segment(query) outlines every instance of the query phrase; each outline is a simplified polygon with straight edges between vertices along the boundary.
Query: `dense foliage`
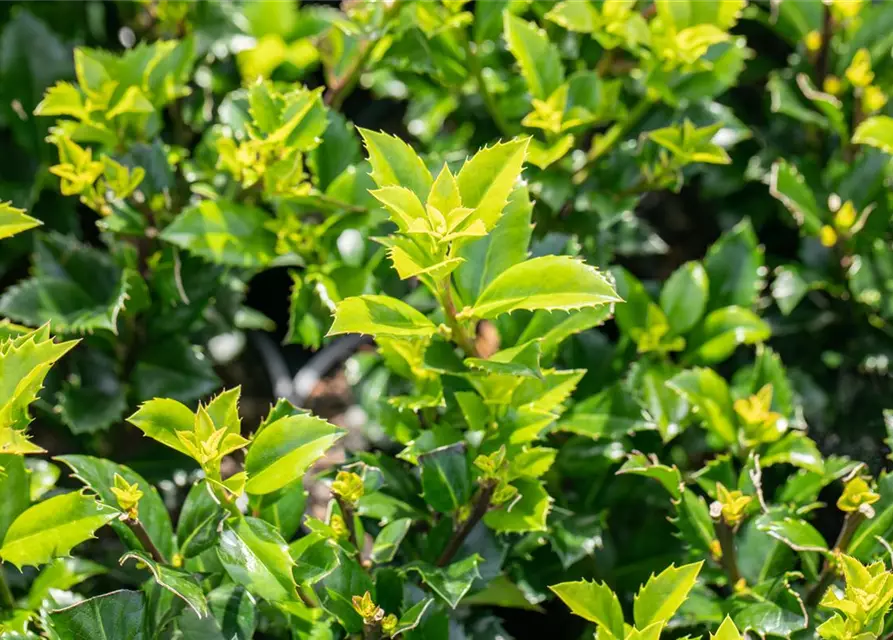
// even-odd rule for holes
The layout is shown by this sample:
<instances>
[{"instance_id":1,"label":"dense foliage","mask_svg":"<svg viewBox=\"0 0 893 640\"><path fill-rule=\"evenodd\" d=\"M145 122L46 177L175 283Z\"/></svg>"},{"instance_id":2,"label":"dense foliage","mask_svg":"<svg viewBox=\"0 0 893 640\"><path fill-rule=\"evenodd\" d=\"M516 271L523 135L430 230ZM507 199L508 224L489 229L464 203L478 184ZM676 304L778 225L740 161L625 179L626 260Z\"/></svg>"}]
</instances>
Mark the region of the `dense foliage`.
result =
<instances>
[{"instance_id":1,"label":"dense foliage","mask_svg":"<svg viewBox=\"0 0 893 640\"><path fill-rule=\"evenodd\" d=\"M0 14L0 639L245 639L249 638L441 640L544 637L613 639L786 637L855 640L893 637L893 479L886 456L893 438L893 230L891 226L893 3L856 0L386 0L345 0L340 6L291 0L4 3ZM312 400L326 386L336 408Z\"/></svg>"}]
</instances>

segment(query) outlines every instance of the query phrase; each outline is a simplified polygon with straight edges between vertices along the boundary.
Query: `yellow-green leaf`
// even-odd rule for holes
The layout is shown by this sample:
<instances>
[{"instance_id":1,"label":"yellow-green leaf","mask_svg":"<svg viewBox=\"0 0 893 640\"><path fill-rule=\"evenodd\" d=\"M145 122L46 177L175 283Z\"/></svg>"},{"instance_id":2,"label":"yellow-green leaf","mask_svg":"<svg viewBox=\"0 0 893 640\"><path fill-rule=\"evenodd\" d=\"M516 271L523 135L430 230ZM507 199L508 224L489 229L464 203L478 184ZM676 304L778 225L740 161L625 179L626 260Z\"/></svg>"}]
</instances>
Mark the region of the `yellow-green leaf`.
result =
<instances>
[{"instance_id":1,"label":"yellow-green leaf","mask_svg":"<svg viewBox=\"0 0 893 640\"><path fill-rule=\"evenodd\" d=\"M375 336L382 336L402 338L427 338L435 334L437 330L434 324L421 313L407 304L395 298L381 295L367 295L343 299L337 306L334 322L327 335L334 335L346 333L360 333Z\"/></svg>"},{"instance_id":2,"label":"yellow-green leaf","mask_svg":"<svg viewBox=\"0 0 893 640\"><path fill-rule=\"evenodd\" d=\"M56 557L69 555L73 547L93 537L95 531L119 515L118 511L99 502L93 497L79 491L56 496L31 507L17 517L7 531L0 549L0 558L20 568L24 566L37 566L48 562Z\"/></svg>"},{"instance_id":3,"label":"yellow-green leaf","mask_svg":"<svg viewBox=\"0 0 893 640\"><path fill-rule=\"evenodd\" d=\"M0 202L0 239L7 238L38 226L42 225L42 222L26 214L24 210L14 207L8 202Z\"/></svg>"},{"instance_id":4,"label":"yellow-green leaf","mask_svg":"<svg viewBox=\"0 0 893 640\"><path fill-rule=\"evenodd\" d=\"M643 629L656 622L665 622L669 620L683 603L694 586L703 563L703 561L676 567L672 565L656 576L652 575L636 596L634 602L634 617L636 625L639 629Z\"/></svg>"},{"instance_id":5,"label":"yellow-green leaf","mask_svg":"<svg viewBox=\"0 0 893 640\"><path fill-rule=\"evenodd\" d=\"M571 609L574 614L599 625L601 634L606 632L615 639L620 640L624 639L624 623L623 612L618 598L605 583L589 582L584 580L575 582L566 582L548 587Z\"/></svg>"},{"instance_id":6,"label":"yellow-green leaf","mask_svg":"<svg viewBox=\"0 0 893 640\"><path fill-rule=\"evenodd\" d=\"M303 477L304 473L336 442L347 433L324 420L308 415L285 416L266 427L254 440L246 455L245 467L248 477L245 489L249 494L267 494L278 490Z\"/></svg>"},{"instance_id":7,"label":"yellow-green leaf","mask_svg":"<svg viewBox=\"0 0 893 640\"><path fill-rule=\"evenodd\" d=\"M482 292L472 306L461 311L460 317L491 318L520 309L570 310L598 306L622 301L606 278L596 269L568 256L543 256L514 265L497 276Z\"/></svg>"}]
</instances>

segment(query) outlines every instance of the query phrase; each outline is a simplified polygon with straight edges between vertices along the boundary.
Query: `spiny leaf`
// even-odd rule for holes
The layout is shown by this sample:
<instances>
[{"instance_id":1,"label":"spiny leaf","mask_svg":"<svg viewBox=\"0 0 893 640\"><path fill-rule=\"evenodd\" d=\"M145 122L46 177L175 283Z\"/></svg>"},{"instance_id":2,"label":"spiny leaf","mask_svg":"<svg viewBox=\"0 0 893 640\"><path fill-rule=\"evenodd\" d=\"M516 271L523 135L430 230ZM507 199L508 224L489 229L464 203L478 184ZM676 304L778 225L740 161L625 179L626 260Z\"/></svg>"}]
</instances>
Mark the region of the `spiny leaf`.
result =
<instances>
[{"instance_id":1,"label":"spiny leaf","mask_svg":"<svg viewBox=\"0 0 893 640\"><path fill-rule=\"evenodd\" d=\"M7 531L0 549L0 558L19 567L45 564L56 557L69 555L73 547L93 537L95 531L119 515L117 510L106 506L81 492L72 492L53 497L31 507L17 517Z\"/></svg>"},{"instance_id":2,"label":"spiny leaf","mask_svg":"<svg viewBox=\"0 0 893 640\"><path fill-rule=\"evenodd\" d=\"M590 582L584 581L560 583L549 587L571 610L575 614L589 621L594 622L618 640L625 638L623 613L619 600L612 590L604 583Z\"/></svg>"},{"instance_id":3,"label":"spiny leaf","mask_svg":"<svg viewBox=\"0 0 893 640\"><path fill-rule=\"evenodd\" d=\"M459 317L491 318L520 309L569 310L598 306L622 301L606 278L594 268L567 256L543 256L514 265L496 277L483 291L471 307L462 310Z\"/></svg>"},{"instance_id":4,"label":"spiny leaf","mask_svg":"<svg viewBox=\"0 0 893 640\"><path fill-rule=\"evenodd\" d=\"M315 462L336 442L347 433L322 419L306 415L296 415L282 418L264 428L251 444L245 459L245 469L249 477L244 489L250 494L266 494L280 489L294 481L300 479L311 465Z\"/></svg>"},{"instance_id":5,"label":"spiny leaf","mask_svg":"<svg viewBox=\"0 0 893 640\"><path fill-rule=\"evenodd\" d=\"M678 567L672 565L656 576L652 575L635 597L634 606L634 617L637 627L642 629L656 622L667 622L684 602L689 592L695 584L699 573L703 565L703 561Z\"/></svg>"},{"instance_id":6,"label":"spiny leaf","mask_svg":"<svg viewBox=\"0 0 893 640\"><path fill-rule=\"evenodd\" d=\"M333 324L327 335L335 335L345 333L363 333L378 337L382 336L400 338L427 338L434 335L437 329L433 323L417 310L396 298L380 295L365 295L343 299L337 306Z\"/></svg>"},{"instance_id":7,"label":"spiny leaf","mask_svg":"<svg viewBox=\"0 0 893 640\"><path fill-rule=\"evenodd\" d=\"M483 148L464 164L456 178L463 207L474 209L471 220L482 220L487 230L493 229L503 212L517 180L519 179L529 143L529 138L521 138Z\"/></svg>"},{"instance_id":8,"label":"spiny leaf","mask_svg":"<svg viewBox=\"0 0 893 640\"><path fill-rule=\"evenodd\" d=\"M379 187L395 186L408 188L416 194L420 200L425 200L430 192L433 178L422 160L409 145L398 137L366 129L358 128L364 141L372 169L371 176Z\"/></svg>"},{"instance_id":9,"label":"spiny leaf","mask_svg":"<svg viewBox=\"0 0 893 640\"><path fill-rule=\"evenodd\" d=\"M0 239L8 238L16 234L33 228L42 225L41 221L27 215L24 210L13 207L10 202L0 202Z\"/></svg>"}]
</instances>

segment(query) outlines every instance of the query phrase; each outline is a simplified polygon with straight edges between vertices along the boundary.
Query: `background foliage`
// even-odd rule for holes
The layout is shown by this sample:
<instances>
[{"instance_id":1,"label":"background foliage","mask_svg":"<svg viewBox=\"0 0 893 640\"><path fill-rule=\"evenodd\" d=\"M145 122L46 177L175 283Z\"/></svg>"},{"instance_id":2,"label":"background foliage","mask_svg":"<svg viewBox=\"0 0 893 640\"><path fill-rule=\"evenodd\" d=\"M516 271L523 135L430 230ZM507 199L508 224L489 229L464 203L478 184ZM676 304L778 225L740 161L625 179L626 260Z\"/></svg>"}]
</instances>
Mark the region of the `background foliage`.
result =
<instances>
[{"instance_id":1,"label":"background foliage","mask_svg":"<svg viewBox=\"0 0 893 640\"><path fill-rule=\"evenodd\" d=\"M890 637L893 483L890 474L893 264L889 187L893 130L888 101L893 71L893 4L855 0L607 0L369 1L119 2L0 4L0 338L0 636L11 638L463 638L596 637Z\"/></svg>"}]
</instances>

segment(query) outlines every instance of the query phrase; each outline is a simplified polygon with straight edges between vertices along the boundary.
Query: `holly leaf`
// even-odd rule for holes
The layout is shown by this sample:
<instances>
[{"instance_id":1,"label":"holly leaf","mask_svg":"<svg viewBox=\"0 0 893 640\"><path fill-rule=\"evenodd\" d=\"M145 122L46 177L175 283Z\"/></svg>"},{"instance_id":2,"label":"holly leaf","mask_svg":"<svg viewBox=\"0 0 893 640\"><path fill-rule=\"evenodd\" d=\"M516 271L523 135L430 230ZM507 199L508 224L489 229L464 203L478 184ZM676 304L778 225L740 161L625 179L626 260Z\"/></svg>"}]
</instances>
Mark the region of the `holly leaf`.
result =
<instances>
[{"instance_id":1,"label":"holly leaf","mask_svg":"<svg viewBox=\"0 0 893 640\"><path fill-rule=\"evenodd\" d=\"M43 565L57 557L69 555L72 548L93 537L95 531L119 515L119 511L109 507L82 492L72 492L53 497L30 507L16 518L7 531L0 549L0 558L18 567Z\"/></svg>"},{"instance_id":2,"label":"holly leaf","mask_svg":"<svg viewBox=\"0 0 893 640\"><path fill-rule=\"evenodd\" d=\"M42 222L26 214L24 210L12 206L11 202L0 202L0 239L7 238L27 230L34 228L43 224Z\"/></svg>"},{"instance_id":3,"label":"holly leaf","mask_svg":"<svg viewBox=\"0 0 893 640\"><path fill-rule=\"evenodd\" d=\"M250 494L267 494L278 490L303 477L304 473L336 442L345 435L345 431L319 418L307 415L285 416L265 427L255 438L248 450L245 460L245 467L248 477L245 489Z\"/></svg>"},{"instance_id":4,"label":"holly leaf","mask_svg":"<svg viewBox=\"0 0 893 640\"><path fill-rule=\"evenodd\" d=\"M276 257L277 235L267 227L272 219L261 209L234 203L224 199L207 200L183 210L161 234L162 239L206 260L218 264L250 268L267 267Z\"/></svg>"},{"instance_id":5,"label":"holly leaf","mask_svg":"<svg viewBox=\"0 0 893 640\"><path fill-rule=\"evenodd\" d=\"M416 572L426 584L454 610L461 600L470 589L474 581L480 577L478 565L484 560L476 554L452 563L446 567L436 567L427 563L419 562L412 563L403 567L403 573Z\"/></svg>"},{"instance_id":6,"label":"holly leaf","mask_svg":"<svg viewBox=\"0 0 893 640\"><path fill-rule=\"evenodd\" d=\"M139 275L133 270L121 269L109 254L82 244L72 237L51 233L39 237L36 241L32 277L8 288L0 299L0 314L27 325L36 326L49 322L53 331L67 333L81 333L101 329L117 333L117 321L135 290L141 284Z\"/></svg>"},{"instance_id":7,"label":"holly leaf","mask_svg":"<svg viewBox=\"0 0 893 640\"><path fill-rule=\"evenodd\" d=\"M669 621L685 600L688 594L695 585L698 575L703 565L703 561L676 567L672 565L657 575L653 574L637 594L634 600L634 616L636 627L643 629L654 623L660 622L665 623Z\"/></svg>"},{"instance_id":8,"label":"holly leaf","mask_svg":"<svg viewBox=\"0 0 893 640\"><path fill-rule=\"evenodd\" d=\"M429 338L438 331L434 324L421 313L407 304L395 298L381 295L365 295L343 299L337 306L333 324L327 335L331 336L346 333L360 333L369 335L399 338Z\"/></svg>"},{"instance_id":9,"label":"holly leaf","mask_svg":"<svg viewBox=\"0 0 893 640\"><path fill-rule=\"evenodd\" d=\"M74 477L82 482L99 497L104 504L112 508L117 508L117 498L112 490L115 485L115 476L119 475L130 484L137 484L143 495L137 503L140 521L146 529L156 546L167 556L172 556L175 550L173 531L169 513L157 490L141 476L126 466L117 464L108 460L82 455L68 455L54 458L71 468ZM128 548L134 550L143 549L142 545L130 529L122 522L114 521L110 524Z\"/></svg>"},{"instance_id":10,"label":"holly leaf","mask_svg":"<svg viewBox=\"0 0 893 640\"><path fill-rule=\"evenodd\" d=\"M421 467L421 479L424 499L432 508L441 513L452 513L467 503L471 496L472 482L466 449L463 442L435 449L418 457L418 462Z\"/></svg>"},{"instance_id":11,"label":"holly leaf","mask_svg":"<svg viewBox=\"0 0 893 640\"><path fill-rule=\"evenodd\" d=\"M423 202L429 194L433 179L423 161L409 145L398 137L366 129L358 128L366 147L369 161L372 168L370 175L379 187L399 186L407 188L416 194Z\"/></svg>"},{"instance_id":12,"label":"holly leaf","mask_svg":"<svg viewBox=\"0 0 893 640\"><path fill-rule=\"evenodd\" d=\"M456 181L461 198L462 207L474 209L469 220L481 220L488 231L494 229L503 214L516 183L520 177L528 146L529 138L522 138L503 143L497 143L490 147L484 147L463 165L456 177ZM525 215L524 208L529 203L524 197L526 190L519 190L517 196L511 196L522 210L515 213L521 216ZM511 247L506 246L494 247L494 250L504 251L510 254L516 251L526 251L526 244ZM500 234L512 231L505 228Z\"/></svg>"},{"instance_id":13,"label":"holly leaf","mask_svg":"<svg viewBox=\"0 0 893 640\"><path fill-rule=\"evenodd\" d=\"M201 586L189 572L156 562L153 558L144 552L132 551L122 556L119 561L122 566L127 560L134 560L149 571L157 584L185 602L195 613L200 618L208 616L210 612Z\"/></svg>"},{"instance_id":14,"label":"holly leaf","mask_svg":"<svg viewBox=\"0 0 893 640\"><path fill-rule=\"evenodd\" d=\"M545 31L534 24L517 17L510 12L504 11L504 34L509 50L517 60L532 97L539 100L546 100L554 90L564 83L564 69L557 46L551 42Z\"/></svg>"},{"instance_id":15,"label":"holly leaf","mask_svg":"<svg viewBox=\"0 0 893 640\"><path fill-rule=\"evenodd\" d=\"M853 135L852 142L856 144L865 144L880 149L889 154L893 154L893 118L885 115L877 115L868 118L859 124Z\"/></svg>"},{"instance_id":16,"label":"holly leaf","mask_svg":"<svg viewBox=\"0 0 893 640\"><path fill-rule=\"evenodd\" d=\"M224 523L217 548L218 557L232 580L243 586L251 593L272 602L286 602L296 599L296 585L292 571L294 564L287 545L275 527L259 519L247 517L230 519Z\"/></svg>"},{"instance_id":17,"label":"holly leaf","mask_svg":"<svg viewBox=\"0 0 893 640\"><path fill-rule=\"evenodd\" d=\"M11 447L20 447L25 444L23 431L31 421L29 407L36 399L46 377L53 364L76 345L78 341L54 342L49 333L49 327L45 326L43 328L16 336L0 342L0 430L8 430L5 438L0 439L0 452L16 453Z\"/></svg>"},{"instance_id":18,"label":"holly leaf","mask_svg":"<svg viewBox=\"0 0 893 640\"><path fill-rule=\"evenodd\" d=\"M58 638L126 638L130 640L148 640L144 628L145 604L143 594L136 591L120 590L85 600L66 608L57 610L48 614L49 626Z\"/></svg>"},{"instance_id":19,"label":"holly leaf","mask_svg":"<svg viewBox=\"0 0 893 640\"><path fill-rule=\"evenodd\" d=\"M625 637L623 612L619 600L612 590L604 583L583 581L560 583L549 587L571 610L574 614L598 625L602 629L618 640Z\"/></svg>"},{"instance_id":20,"label":"holly leaf","mask_svg":"<svg viewBox=\"0 0 893 640\"><path fill-rule=\"evenodd\" d=\"M535 310L571 310L599 306L622 301L610 283L598 270L568 256L544 256L516 264L500 274L483 290L473 305L462 310L458 317L488 319L520 309Z\"/></svg>"}]
</instances>

